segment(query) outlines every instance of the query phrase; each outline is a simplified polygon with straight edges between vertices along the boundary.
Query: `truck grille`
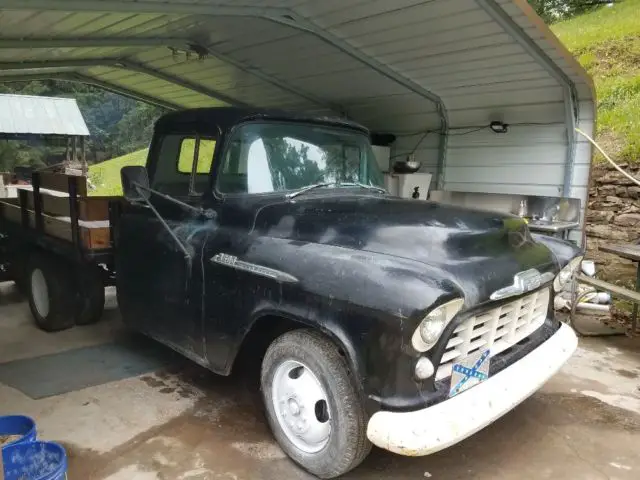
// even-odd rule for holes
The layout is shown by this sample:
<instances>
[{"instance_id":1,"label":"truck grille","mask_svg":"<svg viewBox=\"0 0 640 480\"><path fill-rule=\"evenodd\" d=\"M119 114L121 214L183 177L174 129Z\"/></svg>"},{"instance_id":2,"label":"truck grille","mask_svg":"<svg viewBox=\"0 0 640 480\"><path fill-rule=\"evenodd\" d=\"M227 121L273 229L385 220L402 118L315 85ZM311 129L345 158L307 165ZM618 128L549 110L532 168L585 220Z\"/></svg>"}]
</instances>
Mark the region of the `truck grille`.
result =
<instances>
[{"instance_id":1,"label":"truck grille","mask_svg":"<svg viewBox=\"0 0 640 480\"><path fill-rule=\"evenodd\" d=\"M450 376L454 363L481 349L489 349L491 357L509 348L527 337L542 325L546 319L550 294L549 288L529 294L509 303L469 318L457 327L454 331L448 342L436 375L437 380Z\"/></svg>"}]
</instances>

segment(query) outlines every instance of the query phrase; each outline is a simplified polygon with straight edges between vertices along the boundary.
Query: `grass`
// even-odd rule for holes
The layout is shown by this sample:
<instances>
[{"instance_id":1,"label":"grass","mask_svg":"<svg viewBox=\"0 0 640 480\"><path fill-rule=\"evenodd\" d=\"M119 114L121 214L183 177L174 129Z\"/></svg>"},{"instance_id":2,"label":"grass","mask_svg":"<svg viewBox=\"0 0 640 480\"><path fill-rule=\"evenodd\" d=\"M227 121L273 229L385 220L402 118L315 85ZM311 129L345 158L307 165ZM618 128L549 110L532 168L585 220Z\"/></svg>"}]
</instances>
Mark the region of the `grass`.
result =
<instances>
[{"instance_id":1,"label":"grass","mask_svg":"<svg viewBox=\"0 0 640 480\"><path fill-rule=\"evenodd\" d=\"M552 29L562 40L565 45L571 50L584 50L601 43L603 39L610 40L620 40L630 36L635 36L638 32L638 15L636 11L638 7L638 0L626 0L616 3L612 8L604 7L588 14L583 15L552 25Z\"/></svg>"},{"instance_id":2,"label":"grass","mask_svg":"<svg viewBox=\"0 0 640 480\"><path fill-rule=\"evenodd\" d=\"M120 171L122 167L130 165L145 165L147 157L148 149L143 149L96 164L89 166L89 179L96 188L88 193L92 196L122 196L120 176Z\"/></svg>"},{"instance_id":3,"label":"grass","mask_svg":"<svg viewBox=\"0 0 640 480\"><path fill-rule=\"evenodd\" d=\"M610 8L604 7L592 12L552 26L552 30L573 53L594 79L598 98L598 139L607 153L616 159L629 162L640 162L640 75L640 0L626 0Z\"/></svg>"}]
</instances>

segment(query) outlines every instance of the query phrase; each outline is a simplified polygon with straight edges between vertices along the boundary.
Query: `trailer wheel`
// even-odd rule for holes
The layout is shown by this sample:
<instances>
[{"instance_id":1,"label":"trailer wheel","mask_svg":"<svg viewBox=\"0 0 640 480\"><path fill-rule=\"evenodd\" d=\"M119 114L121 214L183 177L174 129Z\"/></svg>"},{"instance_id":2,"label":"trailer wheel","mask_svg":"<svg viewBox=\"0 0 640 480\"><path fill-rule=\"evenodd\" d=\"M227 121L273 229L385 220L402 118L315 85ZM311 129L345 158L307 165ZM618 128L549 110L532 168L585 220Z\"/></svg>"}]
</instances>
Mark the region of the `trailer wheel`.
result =
<instances>
[{"instance_id":1,"label":"trailer wheel","mask_svg":"<svg viewBox=\"0 0 640 480\"><path fill-rule=\"evenodd\" d=\"M73 308L73 301L75 294L69 266L60 261L54 257L42 254L36 254L31 257L27 269L27 277L29 306L39 328L49 332L67 329L74 325Z\"/></svg>"},{"instance_id":2,"label":"trailer wheel","mask_svg":"<svg viewBox=\"0 0 640 480\"><path fill-rule=\"evenodd\" d=\"M327 479L339 476L358 466L370 452L371 445L366 436L367 414L355 388L344 358L330 340L318 332L311 330L294 330L281 335L269 347L263 361L261 377L261 386L269 424L279 444L292 460L316 476Z\"/></svg>"},{"instance_id":3,"label":"trailer wheel","mask_svg":"<svg viewBox=\"0 0 640 480\"><path fill-rule=\"evenodd\" d=\"M76 306L75 325L88 325L96 323L101 319L104 310L105 300L105 289L101 272L97 269L88 269L79 273L78 278L78 296L76 300Z\"/></svg>"}]
</instances>

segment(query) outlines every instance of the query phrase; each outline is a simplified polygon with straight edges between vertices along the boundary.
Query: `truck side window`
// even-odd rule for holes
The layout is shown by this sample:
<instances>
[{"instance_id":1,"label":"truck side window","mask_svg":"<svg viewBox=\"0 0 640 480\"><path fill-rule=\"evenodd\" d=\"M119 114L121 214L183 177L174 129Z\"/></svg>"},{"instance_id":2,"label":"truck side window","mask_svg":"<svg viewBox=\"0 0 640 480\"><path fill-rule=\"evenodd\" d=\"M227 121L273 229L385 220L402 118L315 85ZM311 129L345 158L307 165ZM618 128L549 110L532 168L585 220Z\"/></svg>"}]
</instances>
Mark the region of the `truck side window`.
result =
<instances>
[{"instance_id":1,"label":"truck side window","mask_svg":"<svg viewBox=\"0 0 640 480\"><path fill-rule=\"evenodd\" d=\"M154 175L152 181L152 188L172 196L185 197L193 193L202 194L208 187L216 141L213 137L198 137L188 134L169 134L161 139L161 145ZM196 144L198 148L198 158L195 160ZM194 174L194 161L197 162Z\"/></svg>"}]
</instances>

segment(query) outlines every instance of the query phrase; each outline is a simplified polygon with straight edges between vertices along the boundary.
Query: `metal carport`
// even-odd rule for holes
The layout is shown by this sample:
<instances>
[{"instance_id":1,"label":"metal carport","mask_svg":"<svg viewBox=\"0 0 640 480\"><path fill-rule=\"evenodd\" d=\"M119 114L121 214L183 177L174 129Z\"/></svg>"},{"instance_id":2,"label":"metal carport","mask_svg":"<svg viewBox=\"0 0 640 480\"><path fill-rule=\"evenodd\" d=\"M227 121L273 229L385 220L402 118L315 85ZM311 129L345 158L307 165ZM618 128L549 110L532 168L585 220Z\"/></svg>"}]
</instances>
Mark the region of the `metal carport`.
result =
<instances>
[{"instance_id":1,"label":"metal carport","mask_svg":"<svg viewBox=\"0 0 640 480\"><path fill-rule=\"evenodd\" d=\"M396 134L391 156L414 153L425 171L433 172L438 189L463 192L574 197L586 204L591 157L591 145L575 136L574 125L593 133L595 95L591 79L523 0L243 0L234 2L215 0L0 0L0 81L54 78L84 82L171 108L225 105L249 105L345 115L378 132ZM509 134L495 134L485 126L496 120L510 124Z\"/></svg>"}]
</instances>

